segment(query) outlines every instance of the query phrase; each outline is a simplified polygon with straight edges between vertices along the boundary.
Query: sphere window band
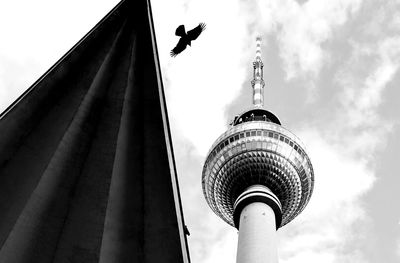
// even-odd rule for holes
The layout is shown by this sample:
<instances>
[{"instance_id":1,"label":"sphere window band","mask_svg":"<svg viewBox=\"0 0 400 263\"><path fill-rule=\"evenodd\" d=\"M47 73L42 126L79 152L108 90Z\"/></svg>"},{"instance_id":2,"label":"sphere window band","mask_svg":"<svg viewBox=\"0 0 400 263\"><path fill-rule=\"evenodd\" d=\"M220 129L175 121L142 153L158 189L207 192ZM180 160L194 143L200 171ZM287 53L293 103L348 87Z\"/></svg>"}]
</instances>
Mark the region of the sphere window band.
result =
<instances>
[{"instance_id":1,"label":"sphere window band","mask_svg":"<svg viewBox=\"0 0 400 263\"><path fill-rule=\"evenodd\" d=\"M277 133L269 132L268 137L279 139L295 149L299 154L300 156L305 157L305 154L297 144L284 136ZM242 138L242 134L240 134L240 138L236 136L234 136L225 141L218 146L211 154L207 160L205 166L209 161L209 160L213 158L227 146L231 143L233 142ZM246 137L262 136L260 131L251 131L247 132L246 133ZM263 136L265 136L266 131L264 131Z\"/></svg>"},{"instance_id":2,"label":"sphere window band","mask_svg":"<svg viewBox=\"0 0 400 263\"><path fill-rule=\"evenodd\" d=\"M292 147L294 146L295 150L302 156L304 156L304 154L296 143L285 137L284 136L277 133L269 132L268 137L279 139ZM242 132L239 137L239 134L232 137L220 144L211 154L211 158L213 158L216 154L224 149L229 144L242 138L244 138L244 134ZM246 137L262 136L266 136L267 132L265 131L257 130L259 131L252 131L246 132ZM263 133L263 134L260 133L264 132Z\"/></svg>"}]
</instances>

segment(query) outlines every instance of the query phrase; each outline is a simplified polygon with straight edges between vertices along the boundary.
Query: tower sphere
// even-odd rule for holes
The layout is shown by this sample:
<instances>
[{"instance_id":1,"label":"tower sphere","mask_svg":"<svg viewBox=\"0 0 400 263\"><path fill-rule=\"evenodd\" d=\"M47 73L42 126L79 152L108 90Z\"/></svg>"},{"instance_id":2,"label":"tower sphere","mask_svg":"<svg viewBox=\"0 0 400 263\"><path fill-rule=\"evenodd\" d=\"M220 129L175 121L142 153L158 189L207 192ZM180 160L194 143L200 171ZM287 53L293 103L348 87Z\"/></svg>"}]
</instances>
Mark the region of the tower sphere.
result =
<instances>
[{"instance_id":1,"label":"tower sphere","mask_svg":"<svg viewBox=\"0 0 400 263\"><path fill-rule=\"evenodd\" d=\"M311 162L301 141L290 131L282 127L278 118L272 113L260 107L254 107L235 117L231 127L216 140L208 154L202 171L202 183L203 193L211 209L220 217L229 224L238 228L238 220L234 214L236 199L251 186L262 185L268 188L279 200L281 207L279 213L275 211L276 221L276 227L278 228L288 223L298 215L306 206L312 194L314 183L314 175Z\"/></svg>"}]
</instances>

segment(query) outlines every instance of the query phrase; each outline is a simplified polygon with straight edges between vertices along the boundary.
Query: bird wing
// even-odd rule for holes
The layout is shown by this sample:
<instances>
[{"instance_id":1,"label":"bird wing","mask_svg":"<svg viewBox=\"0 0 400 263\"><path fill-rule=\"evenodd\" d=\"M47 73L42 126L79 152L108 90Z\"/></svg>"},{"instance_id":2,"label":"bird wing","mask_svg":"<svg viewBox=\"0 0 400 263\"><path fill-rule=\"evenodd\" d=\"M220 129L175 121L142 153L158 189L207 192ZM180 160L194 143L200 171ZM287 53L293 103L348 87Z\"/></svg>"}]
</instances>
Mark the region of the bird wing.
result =
<instances>
[{"instance_id":1,"label":"bird wing","mask_svg":"<svg viewBox=\"0 0 400 263\"><path fill-rule=\"evenodd\" d=\"M187 34L190 40L194 40L198 38L197 37L201 34L201 32L205 30L206 24L204 23L200 23L198 26L191 30L187 32Z\"/></svg>"},{"instance_id":2,"label":"bird wing","mask_svg":"<svg viewBox=\"0 0 400 263\"><path fill-rule=\"evenodd\" d=\"M181 25L177 27L175 33L176 36L181 36L181 37L185 35L186 35L185 29L184 25Z\"/></svg>"},{"instance_id":3,"label":"bird wing","mask_svg":"<svg viewBox=\"0 0 400 263\"><path fill-rule=\"evenodd\" d=\"M173 58L174 57L178 54L182 52L186 47L187 45L187 41L186 41L182 38L180 38L176 46L171 50L170 54Z\"/></svg>"}]
</instances>

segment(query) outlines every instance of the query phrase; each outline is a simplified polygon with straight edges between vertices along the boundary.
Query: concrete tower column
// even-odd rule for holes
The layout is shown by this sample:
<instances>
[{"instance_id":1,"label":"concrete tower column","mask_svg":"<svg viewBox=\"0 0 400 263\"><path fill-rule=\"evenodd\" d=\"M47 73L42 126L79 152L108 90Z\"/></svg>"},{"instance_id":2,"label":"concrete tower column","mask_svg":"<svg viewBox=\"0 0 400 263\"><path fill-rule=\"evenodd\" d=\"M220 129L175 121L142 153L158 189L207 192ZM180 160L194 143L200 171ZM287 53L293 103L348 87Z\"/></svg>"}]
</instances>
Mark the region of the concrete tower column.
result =
<instances>
[{"instance_id":1,"label":"concrete tower column","mask_svg":"<svg viewBox=\"0 0 400 263\"><path fill-rule=\"evenodd\" d=\"M230 128L215 141L209 152L203 168L202 179L203 192L208 204L216 214L226 222L239 230L239 235L237 255L237 263L278 263L277 250L277 235L276 230L290 222L305 208L312 194L314 183L314 174L311 162L301 141L292 133L283 127L277 117L271 112L264 109L263 91L265 84L263 77L263 63L261 59L261 38L257 37L256 59L253 63L253 78L251 82L253 93L253 107L234 118Z\"/></svg>"},{"instance_id":2,"label":"concrete tower column","mask_svg":"<svg viewBox=\"0 0 400 263\"><path fill-rule=\"evenodd\" d=\"M281 215L281 205L278 199L267 187L260 185L255 185L246 189L237 199L235 203L235 214L237 218L240 213L238 225L239 225L239 236L237 254L237 263L278 263L277 250L277 221L280 221Z\"/></svg>"}]
</instances>

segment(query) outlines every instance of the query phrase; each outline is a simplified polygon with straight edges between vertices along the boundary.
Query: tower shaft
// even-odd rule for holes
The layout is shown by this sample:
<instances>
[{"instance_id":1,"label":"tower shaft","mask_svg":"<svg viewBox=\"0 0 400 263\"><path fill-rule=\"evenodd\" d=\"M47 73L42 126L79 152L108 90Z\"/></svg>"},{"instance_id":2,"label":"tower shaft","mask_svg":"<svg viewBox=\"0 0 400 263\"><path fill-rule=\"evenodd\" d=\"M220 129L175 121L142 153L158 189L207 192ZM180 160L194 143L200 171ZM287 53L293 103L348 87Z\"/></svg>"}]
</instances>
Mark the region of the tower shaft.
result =
<instances>
[{"instance_id":1,"label":"tower shaft","mask_svg":"<svg viewBox=\"0 0 400 263\"><path fill-rule=\"evenodd\" d=\"M237 255L237 263L278 263L277 250L277 235L274 210L266 204L261 202L254 202L247 205L242 211L240 217L239 233Z\"/></svg>"},{"instance_id":2,"label":"tower shaft","mask_svg":"<svg viewBox=\"0 0 400 263\"><path fill-rule=\"evenodd\" d=\"M277 238L277 227L280 223L276 216L281 217L281 205L275 194L268 188L262 185L255 184L249 187L237 198L234 208L234 217L239 216L238 228L239 230L239 236L237 254L237 263L278 263L276 240Z\"/></svg>"}]
</instances>

